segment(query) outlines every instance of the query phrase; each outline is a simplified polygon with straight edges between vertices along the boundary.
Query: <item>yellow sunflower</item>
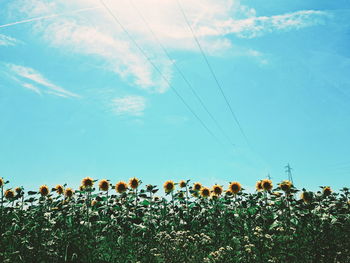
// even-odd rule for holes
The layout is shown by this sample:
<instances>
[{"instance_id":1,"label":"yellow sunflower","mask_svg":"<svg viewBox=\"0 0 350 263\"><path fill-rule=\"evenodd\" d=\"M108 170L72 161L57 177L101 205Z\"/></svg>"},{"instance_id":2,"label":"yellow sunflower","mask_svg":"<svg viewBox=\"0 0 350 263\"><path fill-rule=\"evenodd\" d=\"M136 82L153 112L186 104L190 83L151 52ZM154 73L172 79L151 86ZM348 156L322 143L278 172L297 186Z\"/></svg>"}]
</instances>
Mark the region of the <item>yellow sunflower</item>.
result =
<instances>
[{"instance_id":1,"label":"yellow sunflower","mask_svg":"<svg viewBox=\"0 0 350 263\"><path fill-rule=\"evenodd\" d=\"M272 189L273 185L271 180L269 179L266 179L262 180L261 184L263 189L266 191L270 191Z\"/></svg>"},{"instance_id":2,"label":"yellow sunflower","mask_svg":"<svg viewBox=\"0 0 350 263\"><path fill-rule=\"evenodd\" d=\"M13 199L15 195L13 190L9 189L7 190L6 190L4 194L5 198L9 200Z\"/></svg>"},{"instance_id":3,"label":"yellow sunflower","mask_svg":"<svg viewBox=\"0 0 350 263\"><path fill-rule=\"evenodd\" d=\"M67 188L65 191L65 196L69 198L71 198L73 196L74 192L71 188Z\"/></svg>"},{"instance_id":4,"label":"yellow sunflower","mask_svg":"<svg viewBox=\"0 0 350 263\"><path fill-rule=\"evenodd\" d=\"M220 196L222 194L223 190L223 188L219 185L215 184L212 188L212 191L215 195Z\"/></svg>"},{"instance_id":5,"label":"yellow sunflower","mask_svg":"<svg viewBox=\"0 0 350 263\"><path fill-rule=\"evenodd\" d=\"M99 181L99 189L102 191L108 191L109 189L109 182L105 179L103 179Z\"/></svg>"},{"instance_id":6,"label":"yellow sunflower","mask_svg":"<svg viewBox=\"0 0 350 263\"><path fill-rule=\"evenodd\" d=\"M137 189L139 185L139 179L138 179L134 177L135 178L131 178L129 181L129 186L133 189Z\"/></svg>"},{"instance_id":7,"label":"yellow sunflower","mask_svg":"<svg viewBox=\"0 0 350 263\"><path fill-rule=\"evenodd\" d=\"M259 191L263 190L262 184L262 180L258 180L260 181L257 181L256 186L256 190Z\"/></svg>"},{"instance_id":8,"label":"yellow sunflower","mask_svg":"<svg viewBox=\"0 0 350 263\"><path fill-rule=\"evenodd\" d=\"M285 192L289 192L292 186L292 183L288 180L286 180L282 182L279 184L279 186L281 189L282 190Z\"/></svg>"},{"instance_id":9,"label":"yellow sunflower","mask_svg":"<svg viewBox=\"0 0 350 263\"><path fill-rule=\"evenodd\" d=\"M202 187L200 191L200 195L205 198L208 198L210 195L210 189L207 187Z\"/></svg>"},{"instance_id":10,"label":"yellow sunflower","mask_svg":"<svg viewBox=\"0 0 350 263\"><path fill-rule=\"evenodd\" d=\"M24 190L20 187L16 187L15 190L15 191L18 195L22 193L23 191Z\"/></svg>"},{"instance_id":11,"label":"yellow sunflower","mask_svg":"<svg viewBox=\"0 0 350 263\"><path fill-rule=\"evenodd\" d=\"M62 185L57 185L55 188L57 193L60 195L62 195L64 191L64 189Z\"/></svg>"},{"instance_id":12,"label":"yellow sunflower","mask_svg":"<svg viewBox=\"0 0 350 263\"><path fill-rule=\"evenodd\" d=\"M49 189L47 185L42 185L39 189L40 194L43 196L47 196L49 193Z\"/></svg>"},{"instance_id":13,"label":"yellow sunflower","mask_svg":"<svg viewBox=\"0 0 350 263\"><path fill-rule=\"evenodd\" d=\"M128 186L127 185L124 181L121 181L117 183L115 187L115 188L118 193L123 193L127 190Z\"/></svg>"},{"instance_id":14,"label":"yellow sunflower","mask_svg":"<svg viewBox=\"0 0 350 263\"><path fill-rule=\"evenodd\" d=\"M175 185L173 181L171 180L169 180L165 182L163 186L164 187L164 191L167 193L168 193L172 192L175 188Z\"/></svg>"},{"instance_id":15,"label":"yellow sunflower","mask_svg":"<svg viewBox=\"0 0 350 263\"><path fill-rule=\"evenodd\" d=\"M323 195L328 196L332 193L332 191L330 187L328 186L327 186L323 188Z\"/></svg>"},{"instance_id":16,"label":"yellow sunflower","mask_svg":"<svg viewBox=\"0 0 350 263\"><path fill-rule=\"evenodd\" d=\"M196 182L195 184L194 182L193 189L196 191L200 191L202 187L202 184L198 182Z\"/></svg>"},{"instance_id":17,"label":"yellow sunflower","mask_svg":"<svg viewBox=\"0 0 350 263\"><path fill-rule=\"evenodd\" d=\"M186 187L187 183L183 180L182 179L179 183L180 188L182 188Z\"/></svg>"},{"instance_id":18,"label":"yellow sunflower","mask_svg":"<svg viewBox=\"0 0 350 263\"><path fill-rule=\"evenodd\" d=\"M312 201L313 197L313 193L311 192L304 191L303 193L302 191L301 198L305 203L310 203Z\"/></svg>"},{"instance_id":19,"label":"yellow sunflower","mask_svg":"<svg viewBox=\"0 0 350 263\"><path fill-rule=\"evenodd\" d=\"M81 185L85 188L84 189L90 188L92 187L94 183L92 178L88 177L87 177L83 179L81 183L83 184Z\"/></svg>"},{"instance_id":20,"label":"yellow sunflower","mask_svg":"<svg viewBox=\"0 0 350 263\"><path fill-rule=\"evenodd\" d=\"M232 182L231 184L230 182L229 189L233 194L236 194L241 191L241 184L238 182Z\"/></svg>"}]
</instances>

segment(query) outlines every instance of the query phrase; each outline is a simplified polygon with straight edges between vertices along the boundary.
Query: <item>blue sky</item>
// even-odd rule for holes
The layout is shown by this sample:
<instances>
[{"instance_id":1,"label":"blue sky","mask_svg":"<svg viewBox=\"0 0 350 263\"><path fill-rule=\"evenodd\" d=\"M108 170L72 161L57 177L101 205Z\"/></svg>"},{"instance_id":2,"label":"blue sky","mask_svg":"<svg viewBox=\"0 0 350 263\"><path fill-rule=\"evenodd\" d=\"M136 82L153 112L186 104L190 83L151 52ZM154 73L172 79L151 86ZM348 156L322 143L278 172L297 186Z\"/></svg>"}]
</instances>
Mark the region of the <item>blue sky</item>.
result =
<instances>
[{"instance_id":1,"label":"blue sky","mask_svg":"<svg viewBox=\"0 0 350 263\"><path fill-rule=\"evenodd\" d=\"M117 1L105 0L105 3L161 73L152 66L99 1L93 0L56 1L32 0L0 1L0 164L0 176L11 181L11 186L23 185L27 188L35 188L45 183L51 186L65 182L76 188L83 177L108 178L115 182L135 176L148 183L161 185L167 179L200 181L209 186L215 183L226 185L229 181L240 181L247 190L254 189L255 181L270 175L275 182L285 179L284 165L291 163L296 186L316 190L319 185L329 185L336 189L350 184L350 118L350 77L350 1L202 0L180 1L191 25L248 139L249 145L231 115L175 0L127 0ZM233 147L195 98L174 65L180 69L232 142ZM169 83L178 91L191 108L219 140L212 137L169 87ZM170 61L141 18L139 12L171 57Z\"/></svg>"}]
</instances>

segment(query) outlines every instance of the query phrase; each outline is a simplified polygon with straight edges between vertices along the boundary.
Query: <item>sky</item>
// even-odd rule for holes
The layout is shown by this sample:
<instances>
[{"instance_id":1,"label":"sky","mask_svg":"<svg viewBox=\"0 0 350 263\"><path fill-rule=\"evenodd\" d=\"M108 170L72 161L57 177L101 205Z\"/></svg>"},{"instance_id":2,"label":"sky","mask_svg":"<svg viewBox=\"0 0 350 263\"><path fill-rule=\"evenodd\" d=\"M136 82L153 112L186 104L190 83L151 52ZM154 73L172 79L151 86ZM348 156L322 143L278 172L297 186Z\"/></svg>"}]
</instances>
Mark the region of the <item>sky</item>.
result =
<instances>
[{"instance_id":1,"label":"sky","mask_svg":"<svg viewBox=\"0 0 350 263\"><path fill-rule=\"evenodd\" d=\"M35 189L43 184L54 186L61 182L77 188L82 178L89 176L95 179L109 178L113 183L136 176L146 184L162 185L164 181L187 179L210 186L216 183L226 186L230 181L239 181L247 191L253 191L257 180L270 176L275 184L287 178L284 167L289 163L292 168L294 184L298 187L316 191L319 186L329 185L336 190L350 185L350 76L350 2L346 0L330 1L306 0L185 0L55 0L0 0L0 176L11 182L7 187L23 186L27 189Z\"/></svg>"}]
</instances>

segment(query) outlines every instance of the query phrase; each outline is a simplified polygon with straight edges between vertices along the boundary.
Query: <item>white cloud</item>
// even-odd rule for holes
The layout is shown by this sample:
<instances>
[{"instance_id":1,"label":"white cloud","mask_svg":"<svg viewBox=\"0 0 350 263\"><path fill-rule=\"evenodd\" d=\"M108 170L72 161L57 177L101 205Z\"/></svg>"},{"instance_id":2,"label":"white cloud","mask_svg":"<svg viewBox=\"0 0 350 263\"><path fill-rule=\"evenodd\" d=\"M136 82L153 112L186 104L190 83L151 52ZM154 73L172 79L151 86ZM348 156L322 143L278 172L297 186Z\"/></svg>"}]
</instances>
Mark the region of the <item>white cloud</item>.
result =
<instances>
[{"instance_id":1,"label":"white cloud","mask_svg":"<svg viewBox=\"0 0 350 263\"><path fill-rule=\"evenodd\" d=\"M49 81L41 74L37 71L31 68L18 65L11 64L7 64L7 66L12 72L16 74L17 77L21 77L21 78L33 81L33 82L42 86L46 88L44 92L58 96L65 97L80 97L76 94L66 90L61 87L54 84ZM40 91L38 88L33 85L29 83L27 83L21 84L26 88L32 89L34 91Z\"/></svg>"},{"instance_id":2,"label":"white cloud","mask_svg":"<svg viewBox=\"0 0 350 263\"><path fill-rule=\"evenodd\" d=\"M0 34L0 46L13 46L20 42L17 39L7 36L3 34Z\"/></svg>"},{"instance_id":3,"label":"white cloud","mask_svg":"<svg viewBox=\"0 0 350 263\"><path fill-rule=\"evenodd\" d=\"M130 95L122 97L113 99L112 102L112 110L118 115L126 115L139 116L143 115L144 111L146 107L146 99L141 96Z\"/></svg>"},{"instance_id":4,"label":"white cloud","mask_svg":"<svg viewBox=\"0 0 350 263\"><path fill-rule=\"evenodd\" d=\"M321 11L307 10L303 10L296 12L268 17L264 16L260 17L253 17L246 19L236 21L234 20L228 21L223 30L222 34L235 34L239 37L244 38L252 38L260 36L264 34L282 30L285 31L294 29L298 29L315 25L324 24L328 16L326 12Z\"/></svg>"},{"instance_id":5,"label":"white cloud","mask_svg":"<svg viewBox=\"0 0 350 263\"><path fill-rule=\"evenodd\" d=\"M63 49L67 52L73 52L93 56L99 59L99 63L104 63L105 68L117 74L127 81L131 78L134 84L151 92L165 92L168 88L168 84L150 64L115 22L108 12L103 8L94 9L83 13L72 13L72 11L96 5L100 1L92 0L57 0L51 3L44 0L18 0L12 5L21 15L26 14L29 18L55 14L64 14L57 19L54 17L33 22L35 32L44 38L47 43L54 47ZM205 50L211 55L221 55L235 48L228 36L233 35L242 38L251 38L275 31L297 29L322 23L327 14L319 11L306 10L268 17L262 16L257 16L254 9L244 5L238 0L180 0L191 24ZM147 54L151 61L158 66L163 75L170 80L172 76L172 66L165 56L138 14L137 9L143 15L152 29L163 44L171 51L184 51L199 52L191 33L177 5L175 0L104 0L118 19ZM244 52L246 56L256 57L249 49Z\"/></svg>"},{"instance_id":6,"label":"white cloud","mask_svg":"<svg viewBox=\"0 0 350 263\"><path fill-rule=\"evenodd\" d=\"M29 83L22 83L22 85L23 87L28 89L40 95L41 95L41 92L39 88Z\"/></svg>"}]
</instances>

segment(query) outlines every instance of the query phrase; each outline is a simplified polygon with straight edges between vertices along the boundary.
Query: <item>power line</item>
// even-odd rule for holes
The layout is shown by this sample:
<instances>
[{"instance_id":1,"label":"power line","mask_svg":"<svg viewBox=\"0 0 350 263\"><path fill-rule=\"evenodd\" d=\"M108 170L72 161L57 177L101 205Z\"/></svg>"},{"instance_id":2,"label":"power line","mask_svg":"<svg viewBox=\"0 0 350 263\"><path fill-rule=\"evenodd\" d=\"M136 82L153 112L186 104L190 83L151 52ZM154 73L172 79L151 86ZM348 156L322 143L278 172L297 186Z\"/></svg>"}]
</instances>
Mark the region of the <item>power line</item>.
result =
<instances>
[{"instance_id":1,"label":"power line","mask_svg":"<svg viewBox=\"0 0 350 263\"><path fill-rule=\"evenodd\" d=\"M160 70L150 59L145 52L139 45L134 38L130 35L128 31L114 14L110 8L105 4L103 0L100 0L101 4L105 7L108 12L112 17L117 24L121 27L124 32L133 43L139 50L147 60L152 66L160 75L167 83L169 86L187 108L195 117L200 123L207 132L220 144L221 144L221 142L200 118L194 111L181 95L170 82L163 74Z\"/></svg>"},{"instance_id":2,"label":"power line","mask_svg":"<svg viewBox=\"0 0 350 263\"><path fill-rule=\"evenodd\" d=\"M179 0L176 0L176 1L183 16L189 28L196 43L199 48L202 55L219 89L232 115L234 120L239 128L247 143L250 147L250 145L249 141L239 121L230 104L227 97L224 92L212 67L210 64L208 59L192 27L189 22L187 17L181 5Z\"/></svg>"},{"instance_id":3,"label":"power line","mask_svg":"<svg viewBox=\"0 0 350 263\"><path fill-rule=\"evenodd\" d=\"M136 11L138 15L151 33L156 41L163 51L167 57L173 64L175 68L187 85L190 89L193 94L210 117L221 132L224 136L229 142L232 146L235 146L232 142L230 138L213 115L206 106L203 101L198 94L186 77L175 61L173 59L165 47L161 42L149 24L134 3L133 0L129 0L132 6Z\"/></svg>"}]
</instances>

